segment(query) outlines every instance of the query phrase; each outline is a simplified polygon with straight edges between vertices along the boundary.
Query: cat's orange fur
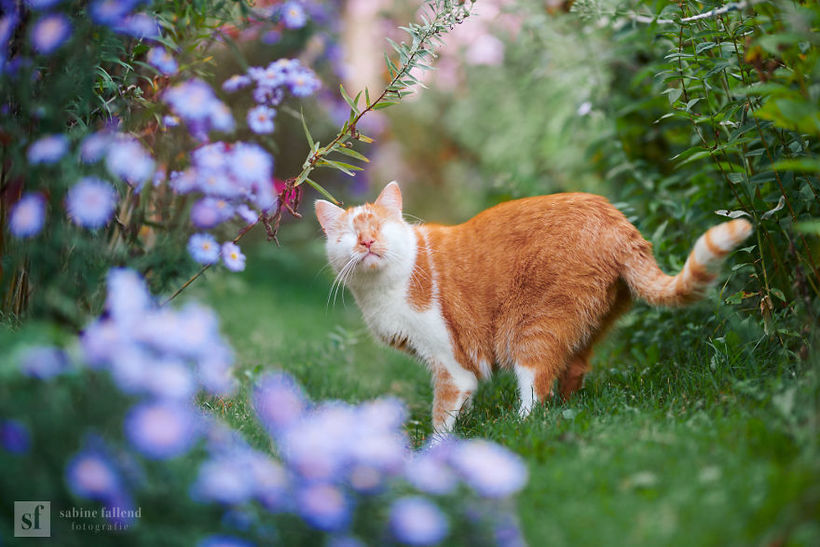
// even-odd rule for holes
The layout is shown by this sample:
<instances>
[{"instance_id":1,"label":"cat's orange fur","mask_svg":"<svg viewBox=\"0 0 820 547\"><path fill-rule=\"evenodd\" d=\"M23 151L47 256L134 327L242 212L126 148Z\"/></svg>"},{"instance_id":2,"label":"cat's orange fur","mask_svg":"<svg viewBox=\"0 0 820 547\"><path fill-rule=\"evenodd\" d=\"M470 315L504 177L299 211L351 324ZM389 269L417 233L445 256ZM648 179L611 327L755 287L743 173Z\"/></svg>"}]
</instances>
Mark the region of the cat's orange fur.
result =
<instances>
[{"instance_id":1,"label":"cat's orange fur","mask_svg":"<svg viewBox=\"0 0 820 547\"><path fill-rule=\"evenodd\" d=\"M410 314L436 307L445 323L454 359L463 370L479 379L487 377L487 365L516 369L520 379L530 377L535 397L543 401L550 393L553 382L557 379L564 399L581 387L593 346L636 297L655 305L678 306L697 300L716 277L716 269L726 254L751 233L751 224L739 219L710 228L699 240L679 275L667 276L656 265L651 246L625 217L603 197L578 192L521 199L500 204L459 225L406 225L412 232L416 247L404 297ZM317 201L317 215L330 238L352 226L358 239L353 252L370 253L370 264L360 275L365 281L355 285L354 294L359 302L362 293L378 283L379 258L389 253L391 237L383 234L385 224L400 222L401 198L397 185L391 182L376 202L342 212L327 202ZM455 371L427 352L411 327L392 337L377 332L388 344L421 356L433 369L435 393L433 419L436 429L442 429L448 416L469 400L472 391L453 379ZM378 317L368 322L378 332Z\"/></svg>"}]
</instances>

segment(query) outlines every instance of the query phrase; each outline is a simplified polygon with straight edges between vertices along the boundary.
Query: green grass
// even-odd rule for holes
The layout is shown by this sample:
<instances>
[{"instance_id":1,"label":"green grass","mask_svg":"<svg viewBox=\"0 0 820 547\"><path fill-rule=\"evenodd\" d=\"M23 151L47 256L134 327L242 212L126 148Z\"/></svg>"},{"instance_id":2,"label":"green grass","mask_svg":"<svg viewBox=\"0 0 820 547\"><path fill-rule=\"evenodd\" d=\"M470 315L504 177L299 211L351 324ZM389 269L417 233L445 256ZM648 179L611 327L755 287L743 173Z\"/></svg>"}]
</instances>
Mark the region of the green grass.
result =
<instances>
[{"instance_id":1,"label":"green grass","mask_svg":"<svg viewBox=\"0 0 820 547\"><path fill-rule=\"evenodd\" d=\"M517 397L513 378L505 373L480 388L473 409L458 421L458 435L493 439L520 454L528 464L531 481L517 499L525 535L531 545L693 545L820 544L820 459L818 455L818 367L778 357L768 344L756 344L759 333L726 313L715 299L699 308L672 313L639 308L624 321L631 325L616 332L598 355L584 389L566 405L551 400L523 421L516 416ZM323 251L316 235L293 230L283 249L261 244L242 274L212 274L183 297L204 300L216 307L222 319L222 328L236 350L238 370L246 389L233 401L216 406L231 422L254 437L256 428L244 401L251 377L266 369L284 369L294 374L314 399L342 399L353 403L387 394L402 398L411 412L406 431L417 446L429 435L432 392L428 371L411 359L373 342L350 295L327 307L331 276L324 266ZM706 327L697 321L712 316L711 308L717 309L717 318Z\"/></svg>"}]
</instances>

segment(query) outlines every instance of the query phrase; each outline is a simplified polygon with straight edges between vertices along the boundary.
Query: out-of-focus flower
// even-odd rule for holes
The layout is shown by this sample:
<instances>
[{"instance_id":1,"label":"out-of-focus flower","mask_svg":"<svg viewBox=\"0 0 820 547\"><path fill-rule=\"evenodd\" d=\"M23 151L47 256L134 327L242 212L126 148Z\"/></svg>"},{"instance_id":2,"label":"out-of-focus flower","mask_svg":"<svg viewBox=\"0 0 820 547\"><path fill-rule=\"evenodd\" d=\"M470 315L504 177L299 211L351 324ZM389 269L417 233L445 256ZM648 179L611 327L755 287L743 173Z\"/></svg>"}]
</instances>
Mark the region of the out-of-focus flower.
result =
<instances>
[{"instance_id":1,"label":"out-of-focus flower","mask_svg":"<svg viewBox=\"0 0 820 547\"><path fill-rule=\"evenodd\" d=\"M231 242L226 242L222 245L221 252L222 258L225 265L229 270L236 272L245 270L246 257L235 243Z\"/></svg>"},{"instance_id":2,"label":"out-of-focus flower","mask_svg":"<svg viewBox=\"0 0 820 547\"><path fill-rule=\"evenodd\" d=\"M469 46L465 54L465 60L468 64L473 65L500 66L502 62L503 64L505 47L502 41L490 33L485 33L478 36Z\"/></svg>"},{"instance_id":3,"label":"out-of-focus flower","mask_svg":"<svg viewBox=\"0 0 820 547\"><path fill-rule=\"evenodd\" d=\"M418 453L407 461L404 474L407 481L421 492L437 495L443 495L452 492L458 484L458 478L450 468L445 460L433 453Z\"/></svg>"},{"instance_id":4,"label":"out-of-focus flower","mask_svg":"<svg viewBox=\"0 0 820 547\"><path fill-rule=\"evenodd\" d=\"M303 27L307 21L307 16L302 6L298 3L294 1L289 1L282 5L280 13L281 18L285 26L290 29L297 29Z\"/></svg>"},{"instance_id":5,"label":"out-of-focus flower","mask_svg":"<svg viewBox=\"0 0 820 547\"><path fill-rule=\"evenodd\" d=\"M25 0L25 3L29 8L38 10L53 7L63 1L61 0Z\"/></svg>"},{"instance_id":6,"label":"out-of-focus flower","mask_svg":"<svg viewBox=\"0 0 820 547\"><path fill-rule=\"evenodd\" d=\"M577 115L581 116L585 116L590 113L592 109L592 105L590 101L586 101L579 105L579 106L577 110Z\"/></svg>"},{"instance_id":7,"label":"out-of-focus flower","mask_svg":"<svg viewBox=\"0 0 820 547\"><path fill-rule=\"evenodd\" d=\"M66 200L66 206L69 216L74 223L84 227L93 229L101 227L108 223L112 216L116 205L117 195L116 191L109 183L95 177L84 177L69 190Z\"/></svg>"},{"instance_id":8,"label":"out-of-focus flower","mask_svg":"<svg viewBox=\"0 0 820 547\"><path fill-rule=\"evenodd\" d=\"M335 535L330 538L326 544L327 547L366 547L366 544L362 541L352 536L341 536Z\"/></svg>"},{"instance_id":9,"label":"out-of-focus flower","mask_svg":"<svg viewBox=\"0 0 820 547\"><path fill-rule=\"evenodd\" d=\"M27 427L22 423L17 420L10 419L0 420L0 446L8 452L16 454L23 454L29 451L31 444L31 436Z\"/></svg>"},{"instance_id":10,"label":"out-of-focus flower","mask_svg":"<svg viewBox=\"0 0 820 547\"><path fill-rule=\"evenodd\" d=\"M125 421L125 430L126 436L134 447L145 456L154 459L167 459L179 456L186 453L198 438L198 429L196 421L196 416L188 405L181 403L163 401L141 403L130 410Z\"/></svg>"},{"instance_id":11,"label":"out-of-focus flower","mask_svg":"<svg viewBox=\"0 0 820 547\"><path fill-rule=\"evenodd\" d=\"M332 532L344 529L350 520L351 502L339 488L326 484L319 484L306 485L297 495L297 508L300 515L308 524L320 530Z\"/></svg>"},{"instance_id":12,"label":"out-of-focus flower","mask_svg":"<svg viewBox=\"0 0 820 547\"><path fill-rule=\"evenodd\" d=\"M69 144L67 137L61 134L54 134L40 138L29 146L27 153L29 163L34 164L52 164L57 162L66 154Z\"/></svg>"},{"instance_id":13,"label":"out-of-focus flower","mask_svg":"<svg viewBox=\"0 0 820 547\"><path fill-rule=\"evenodd\" d=\"M229 109L218 99L209 85L203 81L195 78L179 84L167 90L163 96L164 100L179 117L189 125L189 129L198 137L200 133L204 134L213 129L225 132L233 131L235 123Z\"/></svg>"},{"instance_id":14,"label":"out-of-focus flower","mask_svg":"<svg viewBox=\"0 0 820 547\"><path fill-rule=\"evenodd\" d=\"M67 17L61 14L52 14L43 16L34 25L31 32L31 39L34 49L38 52L46 55L51 53L61 46L69 37L71 33L71 26Z\"/></svg>"},{"instance_id":15,"label":"out-of-focus flower","mask_svg":"<svg viewBox=\"0 0 820 547\"><path fill-rule=\"evenodd\" d=\"M233 536L218 534L220 535L211 535L198 542L197 547L253 547L253 544L243 539Z\"/></svg>"},{"instance_id":16,"label":"out-of-focus flower","mask_svg":"<svg viewBox=\"0 0 820 547\"><path fill-rule=\"evenodd\" d=\"M232 151L229 166L231 173L235 178L244 183L265 183L269 185L272 175L274 162L271 156L262 148L256 144L242 143L237 143Z\"/></svg>"},{"instance_id":17,"label":"out-of-focus flower","mask_svg":"<svg viewBox=\"0 0 820 547\"><path fill-rule=\"evenodd\" d=\"M132 322L141 320L144 313L152 304L152 298L139 274L132 270L121 268L110 269L107 278L107 291L106 307L114 320L118 322L130 325Z\"/></svg>"},{"instance_id":18,"label":"out-of-focus flower","mask_svg":"<svg viewBox=\"0 0 820 547\"><path fill-rule=\"evenodd\" d=\"M469 440L456 444L450 456L450 460L455 468L472 488L481 496L491 498L500 498L509 496L521 489L526 483L528 475L526 467L519 456L496 444L482 440Z\"/></svg>"},{"instance_id":19,"label":"out-of-focus flower","mask_svg":"<svg viewBox=\"0 0 820 547\"><path fill-rule=\"evenodd\" d=\"M169 115L165 115L162 119L165 126L169 128L179 126L181 120L177 116Z\"/></svg>"},{"instance_id":20,"label":"out-of-focus flower","mask_svg":"<svg viewBox=\"0 0 820 547\"><path fill-rule=\"evenodd\" d=\"M205 197L194 204L191 209L191 221L197 227L203 229L209 229L231 218L235 212L234 208L227 200L210 197Z\"/></svg>"},{"instance_id":21,"label":"out-of-focus flower","mask_svg":"<svg viewBox=\"0 0 820 547\"><path fill-rule=\"evenodd\" d=\"M42 346L29 349L22 356L20 361L21 372L27 376L44 380L52 378L68 370L70 366L68 357L63 350L53 347Z\"/></svg>"},{"instance_id":22,"label":"out-of-focus flower","mask_svg":"<svg viewBox=\"0 0 820 547\"><path fill-rule=\"evenodd\" d=\"M278 106L284 98L284 91L281 87L273 88L263 86L259 86L253 90L253 97L256 102L260 104L265 104L274 106Z\"/></svg>"},{"instance_id":23,"label":"out-of-focus flower","mask_svg":"<svg viewBox=\"0 0 820 547\"><path fill-rule=\"evenodd\" d=\"M95 448L86 448L74 456L66 466L66 481L70 489L75 495L86 498L105 501L120 496L123 487L121 478L114 464L106 454Z\"/></svg>"},{"instance_id":24,"label":"out-of-focus flower","mask_svg":"<svg viewBox=\"0 0 820 547\"><path fill-rule=\"evenodd\" d=\"M276 111L264 105L259 105L249 110L247 116L247 123L251 130L258 134L268 134L274 132L274 119Z\"/></svg>"},{"instance_id":25,"label":"out-of-focus flower","mask_svg":"<svg viewBox=\"0 0 820 547\"><path fill-rule=\"evenodd\" d=\"M258 219L258 214L251 209L245 204L240 204L236 209L237 215L245 222L249 224L255 223Z\"/></svg>"},{"instance_id":26,"label":"out-of-focus flower","mask_svg":"<svg viewBox=\"0 0 820 547\"><path fill-rule=\"evenodd\" d=\"M165 48L157 46L149 50L146 57L147 62L158 69L161 74L169 76L177 73L178 69L178 64L174 58Z\"/></svg>"},{"instance_id":27,"label":"out-of-focus flower","mask_svg":"<svg viewBox=\"0 0 820 547\"><path fill-rule=\"evenodd\" d=\"M503 514L500 516L496 516L496 522L494 528L494 535L496 543L499 547L526 547L527 543L524 538L516 517L512 514Z\"/></svg>"},{"instance_id":28,"label":"out-of-focus flower","mask_svg":"<svg viewBox=\"0 0 820 547\"><path fill-rule=\"evenodd\" d=\"M214 238L208 234L201 233L192 235L188 244L188 250L194 260L202 264L212 264L218 261L219 257L219 246Z\"/></svg>"},{"instance_id":29,"label":"out-of-focus flower","mask_svg":"<svg viewBox=\"0 0 820 547\"><path fill-rule=\"evenodd\" d=\"M262 423L269 431L277 432L290 425L301 417L307 406L307 401L301 388L298 384L290 375L283 373L268 373L258 380L255 387L253 397L253 405L256 413Z\"/></svg>"},{"instance_id":30,"label":"out-of-focus flower","mask_svg":"<svg viewBox=\"0 0 820 547\"><path fill-rule=\"evenodd\" d=\"M242 464L242 458L232 457L236 455L230 453L217 456L205 462L200 466L197 478L192 487L191 496L194 500L208 502L214 501L225 504L239 504L251 498L254 493L254 486L253 481L247 470Z\"/></svg>"},{"instance_id":31,"label":"out-of-focus flower","mask_svg":"<svg viewBox=\"0 0 820 547\"><path fill-rule=\"evenodd\" d=\"M119 33L129 35L141 39L155 39L160 37L159 27L157 21L148 15L143 13L137 13L125 17L118 25L114 26L114 30Z\"/></svg>"},{"instance_id":32,"label":"out-of-focus flower","mask_svg":"<svg viewBox=\"0 0 820 547\"><path fill-rule=\"evenodd\" d=\"M153 176L155 166L155 162L138 141L130 136L120 135L111 142L107 152L106 163L107 167L111 173L138 189Z\"/></svg>"},{"instance_id":33,"label":"out-of-focus flower","mask_svg":"<svg viewBox=\"0 0 820 547\"><path fill-rule=\"evenodd\" d=\"M197 183L197 174L195 170L187 169L184 171L175 171L170 174L170 185L174 191L180 194L185 194L195 190Z\"/></svg>"},{"instance_id":34,"label":"out-of-focus flower","mask_svg":"<svg viewBox=\"0 0 820 547\"><path fill-rule=\"evenodd\" d=\"M144 382L149 392L160 399L184 401L190 399L196 391L196 386L190 368L180 361L173 359L167 359L159 360L153 359L151 363L145 367L146 371Z\"/></svg>"},{"instance_id":35,"label":"out-of-focus flower","mask_svg":"<svg viewBox=\"0 0 820 547\"><path fill-rule=\"evenodd\" d=\"M446 516L434 503L425 498L417 496L409 496L397 499L390 507L390 527L395 538L404 544L424 546L440 543L447 535L449 531L449 526Z\"/></svg>"},{"instance_id":36,"label":"out-of-focus flower","mask_svg":"<svg viewBox=\"0 0 820 547\"><path fill-rule=\"evenodd\" d=\"M227 92L233 92L245 87L251 84L251 79L246 75L241 75L237 74L232 76L223 82L222 89Z\"/></svg>"},{"instance_id":37,"label":"out-of-focus flower","mask_svg":"<svg viewBox=\"0 0 820 547\"><path fill-rule=\"evenodd\" d=\"M301 69L289 77L289 85L292 95L299 97L305 97L313 94L321 87L321 83L314 73L312 71L305 69Z\"/></svg>"},{"instance_id":38,"label":"out-of-focus flower","mask_svg":"<svg viewBox=\"0 0 820 547\"><path fill-rule=\"evenodd\" d=\"M45 200L41 193L28 193L23 196L14 206L11 211L9 222L9 228L12 234L21 238L27 238L35 236L42 230L45 220Z\"/></svg>"},{"instance_id":39,"label":"out-of-focus flower","mask_svg":"<svg viewBox=\"0 0 820 547\"><path fill-rule=\"evenodd\" d=\"M134 8L139 0L95 0L90 7L89 12L93 21L100 24L112 26L121 24L124 19Z\"/></svg>"},{"instance_id":40,"label":"out-of-focus flower","mask_svg":"<svg viewBox=\"0 0 820 547\"><path fill-rule=\"evenodd\" d=\"M95 163L103 158L107 150L112 138L111 134L104 131L100 131L89 135L85 137L80 145L80 158L85 163Z\"/></svg>"}]
</instances>

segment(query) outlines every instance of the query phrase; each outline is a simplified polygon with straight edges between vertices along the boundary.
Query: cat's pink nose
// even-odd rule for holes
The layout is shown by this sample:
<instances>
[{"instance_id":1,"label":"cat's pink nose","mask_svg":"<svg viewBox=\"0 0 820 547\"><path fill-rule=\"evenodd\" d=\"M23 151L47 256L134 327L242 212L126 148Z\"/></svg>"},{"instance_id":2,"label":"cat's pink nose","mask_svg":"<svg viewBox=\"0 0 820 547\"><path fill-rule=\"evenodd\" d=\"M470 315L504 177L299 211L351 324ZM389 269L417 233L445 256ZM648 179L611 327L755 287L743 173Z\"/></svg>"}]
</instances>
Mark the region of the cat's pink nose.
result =
<instances>
[{"instance_id":1,"label":"cat's pink nose","mask_svg":"<svg viewBox=\"0 0 820 547\"><path fill-rule=\"evenodd\" d=\"M359 240L359 244L365 247L369 250L370 250L371 246L375 241L376 240L370 239L366 240Z\"/></svg>"}]
</instances>

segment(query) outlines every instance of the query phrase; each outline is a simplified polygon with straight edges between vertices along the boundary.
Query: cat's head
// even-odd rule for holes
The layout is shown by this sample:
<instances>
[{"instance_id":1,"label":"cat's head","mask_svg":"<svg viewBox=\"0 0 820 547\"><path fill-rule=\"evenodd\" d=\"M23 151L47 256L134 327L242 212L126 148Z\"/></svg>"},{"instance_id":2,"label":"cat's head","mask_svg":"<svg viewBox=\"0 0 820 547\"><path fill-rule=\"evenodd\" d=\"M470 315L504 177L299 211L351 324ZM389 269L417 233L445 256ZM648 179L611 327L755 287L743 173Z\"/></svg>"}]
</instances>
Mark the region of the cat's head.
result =
<instances>
[{"instance_id":1,"label":"cat's head","mask_svg":"<svg viewBox=\"0 0 820 547\"><path fill-rule=\"evenodd\" d=\"M412 252L415 239L410 226L402 219L402 197L398 184L394 181L388 184L374 202L352 207L345 210L325 200L317 200L315 204L316 215L327 237L326 249L330 263L337 273L345 271L350 279L362 274L396 271L416 258Z\"/></svg>"}]
</instances>

